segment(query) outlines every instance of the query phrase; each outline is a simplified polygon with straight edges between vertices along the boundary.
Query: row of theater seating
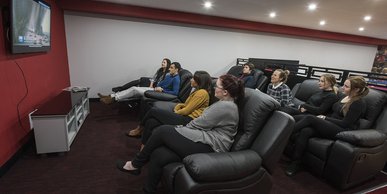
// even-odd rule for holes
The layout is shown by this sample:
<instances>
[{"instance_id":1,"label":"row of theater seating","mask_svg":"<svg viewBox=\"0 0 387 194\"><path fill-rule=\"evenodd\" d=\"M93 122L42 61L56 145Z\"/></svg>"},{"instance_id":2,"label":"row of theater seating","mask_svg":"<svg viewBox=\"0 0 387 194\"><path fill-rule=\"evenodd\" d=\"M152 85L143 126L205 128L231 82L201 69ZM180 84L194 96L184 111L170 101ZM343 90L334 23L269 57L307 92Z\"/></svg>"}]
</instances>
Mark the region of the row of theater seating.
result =
<instances>
[{"instance_id":1,"label":"row of theater seating","mask_svg":"<svg viewBox=\"0 0 387 194\"><path fill-rule=\"evenodd\" d=\"M281 156L294 127L294 119L287 114L276 110L281 106L278 102L261 91L247 88L246 89L245 97L242 102L239 126L235 141L232 147L232 151L227 153L212 153L194 154L187 157L180 163L174 163L167 166L164 169L162 182L169 191L169 193L256 193L269 193L271 189L272 185L271 177L277 162ZM151 103L155 106L172 106L174 102L184 102L190 93L189 81L192 75L189 71L183 69L179 73L181 80L180 91L178 97L153 91L147 91L141 101L141 106L146 106ZM262 71L257 70L254 75L258 89L265 89L268 82L267 78ZM234 66L227 72L238 77L243 67L241 66ZM211 101L214 103L215 99L212 92ZM143 107L140 109L148 109ZM168 101L171 103L164 103Z\"/></svg>"},{"instance_id":2,"label":"row of theater seating","mask_svg":"<svg viewBox=\"0 0 387 194\"><path fill-rule=\"evenodd\" d=\"M180 163L175 163L167 166L164 170L163 182L171 193L257 193L269 193L272 185L271 177L274 167L284 151L290 154L296 134L292 134L294 123L293 118L286 114L277 110L280 105L273 99L259 90L246 89L246 94L241 111L239 130L231 152L225 153L194 154L186 158ZM371 89L370 93L364 98L367 104L366 116L361 121L362 130L344 132L338 135L336 140L332 140L317 138L312 138L309 142L307 153L303 159L304 164L314 173L326 179L338 188L345 189L367 180L376 175L383 167L387 159L387 98L385 93ZM178 102L184 102L191 91L190 80L193 74L187 70L180 70L181 84L179 95L175 96L151 91L146 92L141 104L143 104L160 100ZM305 102L310 96L319 91L317 80L305 80L304 82L296 85L292 90L295 103ZM256 76L258 89L265 90L269 79L258 69ZM240 66L235 66L229 70L229 74L238 75L241 71Z\"/></svg>"},{"instance_id":3,"label":"row of theater seating","mask_svg":"<svg viewBox=\"0 0 387 194\"><path fill-rule=\"evenodd\" d=\"M364 117L359 122L360 130L342 132L336 135L336 139L334 140L319 138L313 138L309 140L308 147L302 161L307 168L313 173L322 177L338 188L345 189L356 185L372 178L383 168L387 160L387 94L381 91L370 89L369 94L364 97L367 109ZM318 80L310 79L298 84L293 87L292 92L294 96L293 100L295 104L303 104L311 96L320 90L318 86ZM287 147L285 153L291 155L294 145L295 140L299 134L293 134L290 139Z\"/></svg>"},{"instance_id":4,"label":"row of theater seating","mask_svg":"<svg viewBox=\"0 0 387 194\"><path fill-rule=\"evenodd\" d=\"M191 91L190 80L193 76L191 72L185 69L183 69L179 71L179 75L181 80L179 92L178 96L151 91L147 91L145 94L146 97L153 99L161 100L164 101L183 102L187 99ZM268 84L269 80L260 69L256 69L253 74L253 82L256 83L254 88L255 88L261 91L265 91ZM243 69L243 66L232 66L227 73L233 75L237 77L240 77ZM211 102L217 101L216 100L212 94L210 101L211 99ZM214 80L216 80L215 77Z\"/></svg>"}]
</instances>

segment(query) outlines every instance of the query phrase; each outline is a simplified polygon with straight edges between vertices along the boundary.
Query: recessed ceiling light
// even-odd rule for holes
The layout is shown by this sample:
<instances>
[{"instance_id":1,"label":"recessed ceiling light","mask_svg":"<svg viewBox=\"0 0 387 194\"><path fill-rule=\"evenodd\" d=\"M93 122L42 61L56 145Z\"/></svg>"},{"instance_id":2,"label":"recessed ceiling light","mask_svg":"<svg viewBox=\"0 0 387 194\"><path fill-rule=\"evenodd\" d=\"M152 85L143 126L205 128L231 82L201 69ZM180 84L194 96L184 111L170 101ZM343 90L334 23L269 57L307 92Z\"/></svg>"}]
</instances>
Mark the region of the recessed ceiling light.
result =
<instances>
[{"instance_id":1,"label":"recessed ceiling light","mask_svg":"<svg viewBox=\"0 0 387 194\"><path fill-rule=\"evenodd\" d=\"M312 11L316 9L317 8L317 4L313 3L311 3L308 5L308 9Z\"/></svg>"},{"instance_id":2,"label":"recessed ceiling light","mask_svg":"<svg viewBox=\"0 0 387 194\"><path fill-rule=\"evenodd\" d=\"M369 21L373 18L369 15L368 15L364 17L365 22L366 21Z\"/></svg>"},{"instance_id":3,"label":"recessed ceiling light","mask_svg":"<svg viewBox=\"0 0 387 194\"><path fill-rule=\"evenodd\" d=\"M366 29L363 27L359 27L358 31L359 30L360 31L364 31Z\"/></svg>"},{"instance_id":4,"label":"recessed ceiling light","mask_svg":"<svg viewBox=\"0 0 387 194\"><path fill-rule=\"evenodd\" d=\"M322 20L318 23L322 26L326 24L326 21L324 20Z\"/></svg>"},{"instance_id":5,"label":"recessed ceiling light","mask_svg":"<svg viewBox=\"0 0 387 194\"><path fill-rule=\"evenodd\" d=\"M213 5L211 2L207 1L204 3L204 7L208 9L212 7Z\"/></svg>"},{"instance_id":6,"label":"recessed ceiling light","mask_svg":"<svg viewBox=\"0 0 387 194\"><path fill-rule=\"evenodd\" d=\"M276 17L276 12L270 12L269 16L272 18Z\"/></svg>"}]
</instances>

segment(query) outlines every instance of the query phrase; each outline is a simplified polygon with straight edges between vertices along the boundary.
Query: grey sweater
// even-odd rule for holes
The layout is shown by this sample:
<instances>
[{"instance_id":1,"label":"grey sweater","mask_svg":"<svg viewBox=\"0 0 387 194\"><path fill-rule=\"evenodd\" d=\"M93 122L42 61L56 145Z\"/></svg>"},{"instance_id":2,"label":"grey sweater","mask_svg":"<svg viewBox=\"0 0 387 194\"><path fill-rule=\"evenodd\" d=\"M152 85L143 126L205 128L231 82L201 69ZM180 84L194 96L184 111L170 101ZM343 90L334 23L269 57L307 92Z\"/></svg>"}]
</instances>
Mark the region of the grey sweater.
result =
<instances>
[{"instance_id":1,"label":"grey sweater","mask_svg":"<svg viewBox=\"0 0 387 194\"><path fill-rule=\"evenodd\" d=\"M210 145L215 152L225 152L229 151L234 140L235 134L236 136L239 119L238 107L234 102L230 101L218 101L206 109L201 116L193 120L185 126L176 126L175 130L185 137L195 142L201 142Z\"/></svg>"}]
</instances>

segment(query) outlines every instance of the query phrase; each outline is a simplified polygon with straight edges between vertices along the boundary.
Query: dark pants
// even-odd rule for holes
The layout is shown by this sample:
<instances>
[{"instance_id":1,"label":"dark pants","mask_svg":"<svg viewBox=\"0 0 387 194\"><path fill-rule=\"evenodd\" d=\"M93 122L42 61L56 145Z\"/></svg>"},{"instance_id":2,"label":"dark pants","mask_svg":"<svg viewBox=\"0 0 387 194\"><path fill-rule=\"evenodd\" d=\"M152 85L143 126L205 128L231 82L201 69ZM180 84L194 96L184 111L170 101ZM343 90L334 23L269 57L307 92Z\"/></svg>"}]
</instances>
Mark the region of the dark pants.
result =
<instances>
[{"instance_id":1,"label":"dark pants","mask_svg":"<svg viewBox=\"0 0 387 194\"><path fill-rule=\"evenodd\" d=\"M135 157L132 161L133 166L136 168L142 168L150 159L150 163L148 171L148 176L144 185L144 191L148 193L155 193L158 184L160 180L162 175L163 167L173 162L179 162L185 157L192 154L199 153L204 153L215 152L209 145L198 142L194 142L186 138L178 133L174 128L174 126L168 125L163 125L156 128L142 151L138 154Z\"/></svg>"},{"instance_id":2,"label":"dark pants","mask_svg":"<svg viewBox=\"0 0 387 194\"><path fill-rule=\"evenodd\" d=\"M148 140L152 133L153 129L154 129L159 126L164 124L171 125L185 125L191 121L193 119L190 117L177 114L170 110L166 110L155 107L152 107L145 115L140 124L140 125L144 126L144 130L142 134L142 144L145 144Z\"/></svg>"},{"instance_id":3,"label":"dark pants","mask_svg":"<svg viewBox=\"0 0 387 194\"><path fill-rule=\"evenodd\" d=\"M293 156L293 160L300 160L306 149L309 139L313 137L318 137L330 139L334 139L337 133L347 130L329 121L324 120L312 115L304 115L296 119L297 121L294 130L296 131L300 131L298 138L297 137Z\"/></svg>"}]
</instances>

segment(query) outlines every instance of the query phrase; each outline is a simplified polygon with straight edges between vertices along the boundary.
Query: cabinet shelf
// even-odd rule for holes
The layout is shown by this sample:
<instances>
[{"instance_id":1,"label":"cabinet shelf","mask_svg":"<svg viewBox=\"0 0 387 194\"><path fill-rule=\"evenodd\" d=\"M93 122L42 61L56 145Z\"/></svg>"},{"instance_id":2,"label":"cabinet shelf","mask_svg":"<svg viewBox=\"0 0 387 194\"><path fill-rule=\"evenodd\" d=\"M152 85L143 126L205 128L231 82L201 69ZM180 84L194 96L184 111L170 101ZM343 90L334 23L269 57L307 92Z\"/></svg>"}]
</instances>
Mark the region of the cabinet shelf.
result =
<instances>
[{"instance_id":1,"label":"cabinet shelf","mask_svg":"<svg viewBox=\"0 0 387 194\"><path fill-rule=\"evenodd\" d=\"M61 152L69 151L72 143L90 111L89 102L87 95L87 91L74 93L70 91L63 91L62 93L42 105L31 117L34 127L34 133L37 153L40 154L44 153Z\"/></svg>"}]
</instances>

